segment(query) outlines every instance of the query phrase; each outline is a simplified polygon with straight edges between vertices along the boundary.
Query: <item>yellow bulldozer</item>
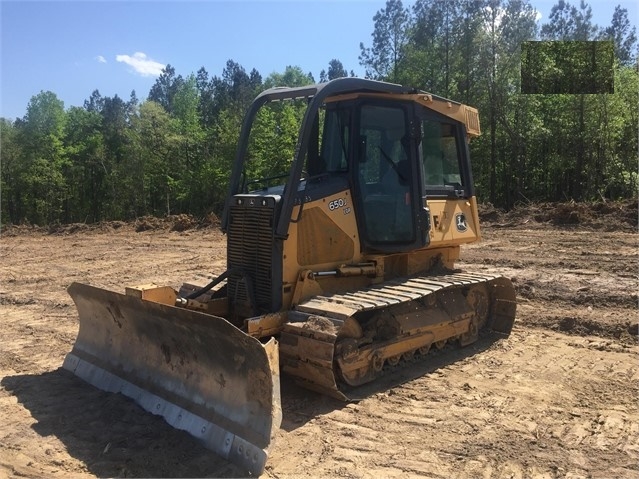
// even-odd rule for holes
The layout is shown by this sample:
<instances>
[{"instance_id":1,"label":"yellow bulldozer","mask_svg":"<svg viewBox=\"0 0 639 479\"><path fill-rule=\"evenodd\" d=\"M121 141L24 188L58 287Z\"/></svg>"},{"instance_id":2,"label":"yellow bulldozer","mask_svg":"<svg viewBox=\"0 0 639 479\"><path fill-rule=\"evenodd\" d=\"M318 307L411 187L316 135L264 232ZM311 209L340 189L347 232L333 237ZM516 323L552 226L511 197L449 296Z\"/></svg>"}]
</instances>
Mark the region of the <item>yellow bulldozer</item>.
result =
<instances>
[{"instance_id":1,"label":"yellow bulldozer","mask_svg":"<svg viewBox=\"0 0 639 479\"><path fill-rule=\"evenodd\" d=\"M68 289L79 312L79 332L75 345L64 361L64 367L98 388L127 395L151 413L162 415L168 423L201 439L206 446L251 473L260 474L264 468L269 444L281 423L280 370L305 387L344 400L358 397L357 389L384 374L449 343L465 346L475 342L482 329L508 336L515 320L515 290L507 277L455 269L461 245L481 239L468 147L468 140L481 134L477 109L405 86L356 78L343 78L320 84L296 88L272 88L258 95L248 110L240 134L221 226L227 238L227 270L205 287L184 284L179 291L167 286L151 285L126 288L125 295L74 282ZM247 164L250 132L263 107L290 101L304 104L295 151L285 175L251 178Z\"/></svg>"}]
</instances>

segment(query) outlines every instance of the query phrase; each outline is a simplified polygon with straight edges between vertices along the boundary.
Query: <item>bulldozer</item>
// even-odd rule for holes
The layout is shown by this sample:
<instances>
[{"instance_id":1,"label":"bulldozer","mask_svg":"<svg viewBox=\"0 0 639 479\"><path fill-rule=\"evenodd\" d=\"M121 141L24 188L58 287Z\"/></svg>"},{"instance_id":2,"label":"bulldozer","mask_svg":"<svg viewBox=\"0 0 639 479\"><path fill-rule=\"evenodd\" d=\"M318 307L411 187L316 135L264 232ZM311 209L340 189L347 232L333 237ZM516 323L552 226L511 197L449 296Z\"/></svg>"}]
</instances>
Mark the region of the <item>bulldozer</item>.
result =
<instances>
[{"instance_id":1,"label":"bulldozer","mask_svg":"<svg viewBox=\"0 0 639 479\"><path fill-rule=\"evenodd\" d=\"M358 389L389 372L417 360L428 360L429 350L475 343L482 330L507 337L515 321L515 291L509 279L498 275L455 269L461 245L480 240L479 219L468 148L469 140L481 134L477 109L403 85L356 78L341 78L313 86L270 88L257 96L244 116L221 223L227 244L227 270L205 286L186 283L179 289L156 284L127 287L122 294L75 282L68 289L79 313L79 333L62 366L97 388L129 396L148 411L163 416L170 425L188 432L210 449L254 475L264 471L269 446L281 424L280 372L292 377L305 388L343 400L359 399ZM288 161L285 173L251 178L249 138L262 109L288 101L303 105L293 158Z\"/></svg>"}]
</instances>

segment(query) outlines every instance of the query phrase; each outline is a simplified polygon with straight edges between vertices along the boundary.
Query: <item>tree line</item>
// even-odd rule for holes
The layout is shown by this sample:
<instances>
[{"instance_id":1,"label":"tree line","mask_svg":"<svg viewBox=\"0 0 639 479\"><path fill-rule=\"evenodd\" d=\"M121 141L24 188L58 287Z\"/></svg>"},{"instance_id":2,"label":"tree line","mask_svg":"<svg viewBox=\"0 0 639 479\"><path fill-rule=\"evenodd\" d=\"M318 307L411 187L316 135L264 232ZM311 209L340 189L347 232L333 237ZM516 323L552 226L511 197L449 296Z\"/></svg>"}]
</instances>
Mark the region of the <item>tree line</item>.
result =
<instances>
[{"instance_id":1,"label":"tree line","mask_svg":"<svg viewBox=\"0 0 639 479\"><path fill-rule=\"evenodd\" d=\"M475 106L480 111L483 134L470 145L478 198L508 209L519 201L556 201L637 196L637 136L639 89L636 28L629 23L627 10L617 6L608 27L594 24L590 6L583 1L578 6L559 0L546 22L539 27L533 5L526 0L417 0L409 9L399 0L389 0L374 16L370 45L361 42L359 60L369 78L405 84ZM41 92L30 99L25 117L12 121L0 119L1 160L0 179L2 222L44 224L126 219L147 215L219 213L223 205L242 118L254 96L272 86L301 86L317 80L293 65L264 79L256 69L248 71L230 59L220 76L210 76L204 67L184 77L168 64L142 102L133 91L129 99L102 96L96 89L81 107L66 108L52 91ZM593 54L570 55L571 62L547 61L521 47L534 42L610 42L614 56L601 77L611 81L614 93L522 94L522 72L534 72L541 81L555 82L598 62L597 52L610 52L610 48L585 48ZM264 174L281 170L293 155L301 109L291 104L260 115L251 139L252 166ZM319 82L352 74L335 58L319 74ZM567 50L565 45L540 52Z\"/></svg>"},{"instance_id":2,"label":"tree line","mask_svg":"<svg viewBox=\"0 0 639 479\"><path fill-rule=\"evenodd\" d=\"M508 209L519 201L557 201L631 197L637 194L637 105L639 101L639 83L636 28L630 24L627 10L616 6L609 26L598 26L593 21L591 7L583 0L576 6L561 0L554 5L546 22L538 26L534 6L526 0L417 0L411 9L405 8L400 0L391 0L375 15L372 46L360 45L360 59L369 76L412 85L478 107L484 134L470 145L479 198ZM522 45L534 40L553 43L592 42L612 42L614 57L603 78L612 78L614 94L522 94ZM576 79L570 70L579 59L570 62L554 63L555 68L540 72L542 78ZM582 72L590 67L586 56L581 65ZM541 63L547 68L550 62Z\"/></svg>"}]
</instances>

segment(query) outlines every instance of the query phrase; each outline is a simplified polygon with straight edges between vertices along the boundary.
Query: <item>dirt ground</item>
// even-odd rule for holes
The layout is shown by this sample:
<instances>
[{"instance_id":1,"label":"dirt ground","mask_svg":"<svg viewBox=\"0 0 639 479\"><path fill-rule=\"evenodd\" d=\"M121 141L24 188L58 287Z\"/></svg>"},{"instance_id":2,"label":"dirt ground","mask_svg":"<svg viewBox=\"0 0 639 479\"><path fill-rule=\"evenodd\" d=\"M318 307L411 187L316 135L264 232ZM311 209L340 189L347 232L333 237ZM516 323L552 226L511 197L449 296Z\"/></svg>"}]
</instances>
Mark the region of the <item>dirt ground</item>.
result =
<instances>
[{"instance_id":1,"label":"dirt ground","mask_svg":"<svg viewBox=\"0 0 639 479\"><path fill-rule=\"evenodd\" d=\"M264 477L432 477L635 478L639 476L638 347L638 244L636 203L604 205L549 205L524 208L508 214L483 206L483 242L462 249L462 269L500 273L512 278L518 293L517 322L509 339L484 339L464 349L446 348L407 368L400 376L383 380L369 397L357 403L346 404L302 390L284 378L282 386L283 424L272 446ZM240 477L244 472L205 449L186 433L176 430L123 396L99 391L61 368L64 356L70 351L78 330L76 311L65 289L74 280L122 292L125 285L154 282L178 287L184 281L204 283L225 268L225 242L210 218L200 223L184 216L163 221L145 217L134 224L69 225L51 228L15 227L4 230L0 242L0 477Z\"/></svg>"}]
</instances>

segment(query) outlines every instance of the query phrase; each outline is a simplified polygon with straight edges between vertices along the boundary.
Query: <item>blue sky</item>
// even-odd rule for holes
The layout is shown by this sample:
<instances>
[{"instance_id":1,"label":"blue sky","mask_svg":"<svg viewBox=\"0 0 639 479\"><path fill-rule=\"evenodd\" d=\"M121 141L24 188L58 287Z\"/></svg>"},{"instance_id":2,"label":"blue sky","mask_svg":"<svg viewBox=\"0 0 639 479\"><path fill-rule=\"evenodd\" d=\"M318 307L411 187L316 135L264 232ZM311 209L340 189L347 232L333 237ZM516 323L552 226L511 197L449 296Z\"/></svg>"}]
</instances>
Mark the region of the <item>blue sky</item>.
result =
<instances>
[{"instance_id":1,"label":"blue sky","mask_svg":"<svg viewBox=\"0 0 639 479\"><path fill-rule=\"evenodd\" d=\"M385 6L385 0L214 1L208 0L175 2L154 0L140 1L0 1L0 116L13 119L24 116L30 98L41 91L51 90L68 106L81 106L95 88L104 96L118 95L127 100L133 89L140 100L146 97L163 65L170 64L184 77L204 66L211 76L221 75L227 59L232 59L249 71L255 67L265 79L272 72L283 72L287 65L295 65L312 74L318 81L320 70L327 69L330 59L339 59L347 70L363 77L364 71L358 61L360 41L370 47L374 14ZM631 21L636 25L638 15L637 2L628 0L618 1L590 0L595 24L609 26L615 5L619 4L628 9ZM541 23L546 20L554 1L530 0L542 15ZM569 0L577 6L579 0Z\"/></svg>"}]
</instances>

